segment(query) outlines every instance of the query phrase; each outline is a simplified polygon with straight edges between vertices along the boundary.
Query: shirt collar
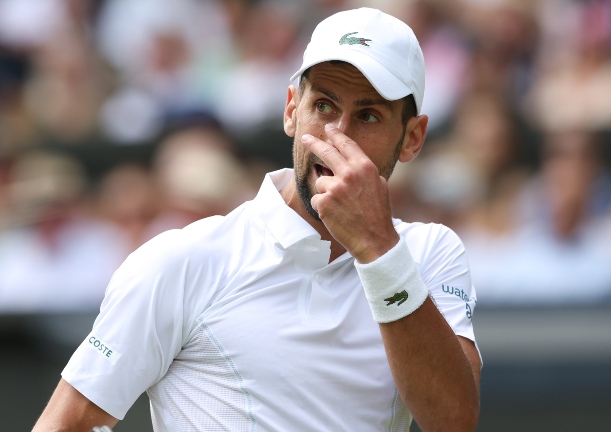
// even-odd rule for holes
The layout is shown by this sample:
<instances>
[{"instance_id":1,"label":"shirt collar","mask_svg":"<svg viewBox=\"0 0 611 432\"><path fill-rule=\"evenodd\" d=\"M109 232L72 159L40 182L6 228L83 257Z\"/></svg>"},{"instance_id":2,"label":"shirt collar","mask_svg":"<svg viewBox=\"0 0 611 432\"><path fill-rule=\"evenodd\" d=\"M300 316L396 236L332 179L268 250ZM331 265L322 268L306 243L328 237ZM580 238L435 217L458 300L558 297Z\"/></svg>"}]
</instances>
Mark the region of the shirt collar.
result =
<instances>
[{"instance_id":1,"label":"shirt collar","mask_svg":"<svg viewBox=\"0 0 611 432\"><path fill-rule=\"evenodd\" d=\"M254 198L252 207L254 212L263 220L267 227L282 246L285 249L302 240L309 237L314 237L320 241L320 236L314 228L291 208L287 205L279 192L286 186L293 176L293 169L282 169L267 174L256 197Z\"/></svg>"}]
</instances>

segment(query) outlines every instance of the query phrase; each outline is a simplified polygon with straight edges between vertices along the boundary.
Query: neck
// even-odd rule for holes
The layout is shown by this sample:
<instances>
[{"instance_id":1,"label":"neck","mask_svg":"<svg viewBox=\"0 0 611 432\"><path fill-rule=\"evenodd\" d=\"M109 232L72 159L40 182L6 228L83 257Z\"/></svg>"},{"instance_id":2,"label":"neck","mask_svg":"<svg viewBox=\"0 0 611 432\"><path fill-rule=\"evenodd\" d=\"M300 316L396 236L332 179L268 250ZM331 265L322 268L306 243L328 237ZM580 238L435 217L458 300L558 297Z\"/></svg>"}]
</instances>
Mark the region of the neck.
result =
<instances>
[{"instance_id":1,"label":"neck","mask_svg":"<svg viewBox=\"0 0 611 432\"><path fill-rule=\"evenodd\" d=\"M314 228L319 234L322 240L331 241L331 251L330 262L334 260L345 252L346 250L329 232L324 223L313 218L306 210L298 193L294 177L292 177L288 184L279 192L288 206L294 210L298 214Z\"/></svg>"}]
</instances>

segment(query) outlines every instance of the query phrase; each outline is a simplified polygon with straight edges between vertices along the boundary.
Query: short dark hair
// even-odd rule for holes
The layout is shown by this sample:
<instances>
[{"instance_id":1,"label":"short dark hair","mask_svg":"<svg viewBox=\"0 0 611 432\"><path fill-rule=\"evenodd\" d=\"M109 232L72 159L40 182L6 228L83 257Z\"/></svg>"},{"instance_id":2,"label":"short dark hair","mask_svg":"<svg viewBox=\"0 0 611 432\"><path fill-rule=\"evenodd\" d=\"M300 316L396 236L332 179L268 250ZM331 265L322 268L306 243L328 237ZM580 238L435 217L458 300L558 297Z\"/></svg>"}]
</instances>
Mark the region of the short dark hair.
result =
<instances>
[{"instance_id":1,"label":"short dark hair","mask_svg":"<svg viewBox=\"0 0 611 432\"><path fill-rule=\"evenodd\" d=\"M417 116L417 109L414 97L410 94L401 99L404 101L402 112L402 124L405 129L408 121L412 118ZM300 98L305 90L305 83L309 74L311 68L307 68L302 74L299 81L299 87L298 89ZM342 61L336 60L331 60L330 63L335 65L336 64L347 63Z\"/></svg>"}]
</instances>

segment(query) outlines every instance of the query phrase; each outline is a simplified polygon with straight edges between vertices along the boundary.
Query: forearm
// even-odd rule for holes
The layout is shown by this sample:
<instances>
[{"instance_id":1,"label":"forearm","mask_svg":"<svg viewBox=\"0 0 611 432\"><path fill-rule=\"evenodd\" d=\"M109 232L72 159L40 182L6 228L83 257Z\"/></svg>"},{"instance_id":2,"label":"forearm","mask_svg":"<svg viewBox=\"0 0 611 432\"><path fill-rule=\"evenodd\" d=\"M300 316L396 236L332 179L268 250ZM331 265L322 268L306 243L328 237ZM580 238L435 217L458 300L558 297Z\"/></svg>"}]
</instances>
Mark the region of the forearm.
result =
<instances>
[{"instance_id":1,"label":"forearm","mask_svg":"<svg viewBox=\"0 0 611 432\"><path fill-rule=\"evenodd\" d=\"M411 314L396 321L380 324L380 328L390 367L400 395L423 431L471 431L475 429L479 412L478 384L471 365L458 339L431 299L429 297L421 307Z\"/></svg>"},{"instance_id":2,"label":"forearm","mask_svg":"<svg viewBox=\"0 0 611 432\"><path fill-rule=\"evenodd\" d=\"M89 432L93 427L106 425L112 427L119 421L107 413L90 401L62 378L48 404L35 426L32 432Z\"/></svg>"}]
</instances>

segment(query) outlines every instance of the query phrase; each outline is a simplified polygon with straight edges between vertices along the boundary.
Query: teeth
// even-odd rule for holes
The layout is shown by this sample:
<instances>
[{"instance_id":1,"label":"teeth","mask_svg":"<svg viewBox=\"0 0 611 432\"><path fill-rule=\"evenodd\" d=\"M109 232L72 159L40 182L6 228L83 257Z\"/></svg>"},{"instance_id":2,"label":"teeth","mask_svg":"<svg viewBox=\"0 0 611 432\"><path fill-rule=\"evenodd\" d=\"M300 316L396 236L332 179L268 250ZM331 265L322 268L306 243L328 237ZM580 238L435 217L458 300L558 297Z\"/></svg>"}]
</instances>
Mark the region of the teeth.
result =
<instances>
[{"instance_id":1,"label":"teeth","mask_svg":"<svg viewBox=\"0 0 611 432\"><path fill-rule=\"evenodd\" d=\"M322 176L334 176L334 173L328 168L327 167L320 164L314 164L317 176L319 177Z\"/></svg>"},{"instance_id":2,"label":"teeth","mask_svg":"<svg viewBox=\"0 0 611 432\"><path fill-rule=\"evenodd\" d=\"M334 176L334 174L332 170L324 166L321 167L321 172L323 176Z\"/></svg>"}]
</instances>

